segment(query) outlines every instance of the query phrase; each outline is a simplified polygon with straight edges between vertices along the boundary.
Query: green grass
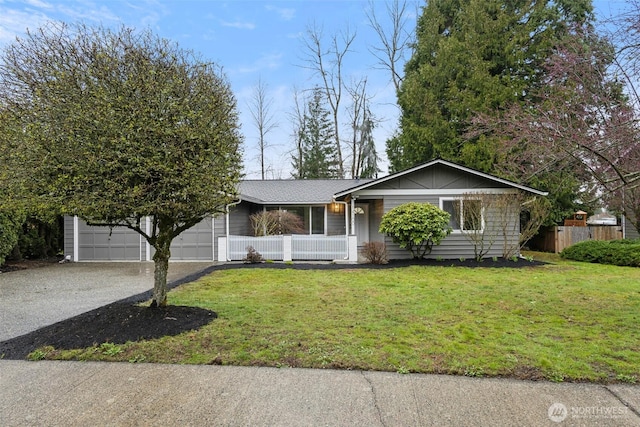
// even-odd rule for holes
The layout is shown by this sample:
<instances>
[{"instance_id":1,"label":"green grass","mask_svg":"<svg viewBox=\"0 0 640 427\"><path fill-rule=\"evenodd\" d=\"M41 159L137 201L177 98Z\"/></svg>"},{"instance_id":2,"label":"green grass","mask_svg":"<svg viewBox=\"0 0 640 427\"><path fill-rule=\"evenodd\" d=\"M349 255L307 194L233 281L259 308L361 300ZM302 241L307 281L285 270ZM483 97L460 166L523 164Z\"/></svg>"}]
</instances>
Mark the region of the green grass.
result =
<instances>
[{"instance_id":1,"label":"green grass","mask_svg":"<svg viewBox=\"0 0 640 427\"><path fill-rule=\"evenodd\" d=\"M147 362L309 367L455 374L473 376L508 376L562 381L635 382L640 376L640 269L571 262L553 256L543 255L557 264L519 269L420 267L374 270L361 269L328 271L249 269L219 271L170 292L170 304L197 306L217 311L219 318L197 331L145 342L123 344L108 360L143 360ZM105 359L105 354L92 349L47 353L49 358Z\"/></svg>"}]
</instances>

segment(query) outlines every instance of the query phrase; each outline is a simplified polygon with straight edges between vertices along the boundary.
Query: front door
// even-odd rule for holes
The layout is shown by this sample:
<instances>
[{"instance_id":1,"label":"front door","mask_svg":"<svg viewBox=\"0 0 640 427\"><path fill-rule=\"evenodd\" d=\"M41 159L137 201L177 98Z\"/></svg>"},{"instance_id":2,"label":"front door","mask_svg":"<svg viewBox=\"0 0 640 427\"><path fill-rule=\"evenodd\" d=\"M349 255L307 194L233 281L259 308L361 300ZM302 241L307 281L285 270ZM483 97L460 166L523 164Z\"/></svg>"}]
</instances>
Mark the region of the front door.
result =
<instances>
[{"instance_id":1,"label":"front door","mask_svg":"<svg viewBox=\"0 0 640 427\"><path fill-rule=\"evenodd\" d=\"M358 246L360 246L364 243L369 241L369 204L359 203L355 205L354 214L355 212L355 234L357 237Z\"/></svg>"}]
</instances>

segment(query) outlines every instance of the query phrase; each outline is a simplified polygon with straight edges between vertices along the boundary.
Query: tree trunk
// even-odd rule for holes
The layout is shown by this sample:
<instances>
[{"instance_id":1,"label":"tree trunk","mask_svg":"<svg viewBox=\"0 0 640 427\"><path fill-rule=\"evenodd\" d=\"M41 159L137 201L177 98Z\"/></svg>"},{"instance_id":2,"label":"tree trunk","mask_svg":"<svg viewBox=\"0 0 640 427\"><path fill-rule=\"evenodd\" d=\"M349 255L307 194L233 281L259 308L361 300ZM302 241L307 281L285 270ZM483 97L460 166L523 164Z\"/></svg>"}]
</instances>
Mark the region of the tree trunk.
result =
<instances>
[{"instance_id":1,"label":"tree trunk","mask_svg":"<svg viewBox=\"0 0 640 427\"><path fill-rule=\"evenodd\" d=\"M170 246L170 239L167 243L160 243L155 247L156 251L153 258L155 266L154 271L154 286L152 299L150 307L163 307L167 305L167 282L168 266L170 255L169 244Z\"/></svg>"}]
</instances>

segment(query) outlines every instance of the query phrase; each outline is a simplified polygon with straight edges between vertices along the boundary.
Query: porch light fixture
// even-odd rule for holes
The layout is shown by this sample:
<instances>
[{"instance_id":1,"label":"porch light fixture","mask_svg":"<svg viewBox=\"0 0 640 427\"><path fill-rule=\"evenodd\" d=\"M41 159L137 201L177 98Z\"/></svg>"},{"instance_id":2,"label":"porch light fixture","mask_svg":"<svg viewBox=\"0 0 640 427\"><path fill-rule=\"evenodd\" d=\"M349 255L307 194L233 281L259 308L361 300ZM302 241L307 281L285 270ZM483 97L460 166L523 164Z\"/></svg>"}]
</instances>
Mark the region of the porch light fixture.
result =
<instances>
[{"instance_id":1,"label":"porch light fixture","mask_svg":"<svg viewBox=\"0 0 640 427\"><path fill-rule=\"evenodd\" d=\"M338 214L344 213L344 206L343 204L334 202L333 204L332 202L332 211L333 213Z\"/></svg>"}]
</instances>

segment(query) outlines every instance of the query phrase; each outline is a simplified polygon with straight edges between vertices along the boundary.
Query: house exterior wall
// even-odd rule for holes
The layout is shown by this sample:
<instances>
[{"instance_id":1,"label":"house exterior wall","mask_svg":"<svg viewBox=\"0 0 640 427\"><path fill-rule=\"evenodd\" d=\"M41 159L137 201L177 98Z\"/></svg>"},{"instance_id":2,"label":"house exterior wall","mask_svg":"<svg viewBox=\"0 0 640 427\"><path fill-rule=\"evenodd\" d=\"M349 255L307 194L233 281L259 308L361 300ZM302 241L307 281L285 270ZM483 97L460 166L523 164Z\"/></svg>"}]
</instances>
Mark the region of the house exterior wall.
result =
<instances>
[{"instance_id":1,"label":"house exterior wall","mask_svg":"<svg viewBox=\"0 0 640 427\"><path fill-rule=\"evenodd\" d=\"M250 216L255 213L263 211L263 206L250 203L241 203L230 208L229 219L229 234L237 236L253 236L254 233L251 224ZM337 213L332 212L331 205L322 205L325 209L326 214L325 235L346 235L345 216L345 212ZM226 228L224 227L216 232L216 237L226 235ZM219 221L224 223L227 219L222 215ZM303 205L304 208L309 208L310 205ZM272 208L277 209L277 205ZM321 205L312 205L316 207ZM281 206L289 206L285 204Z\"/></svg>"},{"instance_id":2,"label":"house exterior wall","mask_svg":"<svg viewBox=\"0 0 640 427\"><path fill-rule=\"evenodd\" d=\"M484 211L485 226L483 235L485 248L490 248L483 257L488 258L502 256L505 244L512 247L518 243L519 235L519 216L512 214L506 218L500 211L498 207L492 207ZM433 246L431 254L425 257L430 258L455 259L461 258L470 259L475 257L474 242L471 238L471 234L459 231L454 231L442 241L440 245ZM408 202L429 203L440 208L441 199L460 198L460 193L443 194L405 197L407 196L385 196L383 200L383 214L398 206ZM382 236L386 245L389 259L410 259L412 255L408 249L401 248L393 242L392 237ZM379 225L381 219L380 212L371 210L372 214L376 216L374 220ZM506 221L507 225L503 227L503 221ZM520 210L511 210L515 213Z\"/></svg>"},{"instance_id":3,"label":"house exterior wall","mask_svg":"<svg viewBox=\"0 0 640 427\"><path fill-rule=\"evenodd\" d=\"M328 205L325 207L327 214L327 220L326 235L346 235L345 216L345 212L337 213L331 212L330 205Z\"/></svg>"},{"instance_id":4,"label":"house exterior wall","mask_svg":"<svg viewBox=\"0 0 640 427\"><path fill-rule=\"evenodd\" d=\"M369 198L370 241L385 241L389 259L406 259L412 256L410 251L399 247L390 237L381 235L378 231L382 216L395 207L410 202L429 203L442 208L441 200L446 199L464 198L466 193L502 193L516 191L508 185L479 176L442 164L437 164L432 167L420 170L385 181L354 193L360 203ZM505 244L516 245L519 238L519 215L513 214L508 219L495 207L484 212L485 226L485 245L492 245L485 257L502 256ZM455 259L460 258L473 258L475 254L473 240L461 231L454 231L437 246L434 246L429 258ZM507 221L507 226L503 227L503 221Z\"/></svg>"},{"instance_id":5,"label":"house exterior wall","mask_svg":"<svg viewBox=\"0 0 640 427\"><path fill-rule=\"evenodd\" d=\"M250 205L243 203L232 207L229 209L229 234L232 235L249 236L253 235L251 224L249 217L253 212ZM223 235L226 235L226 231Z\"/></svg>"}]
</instances>

